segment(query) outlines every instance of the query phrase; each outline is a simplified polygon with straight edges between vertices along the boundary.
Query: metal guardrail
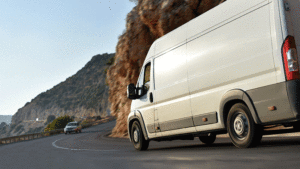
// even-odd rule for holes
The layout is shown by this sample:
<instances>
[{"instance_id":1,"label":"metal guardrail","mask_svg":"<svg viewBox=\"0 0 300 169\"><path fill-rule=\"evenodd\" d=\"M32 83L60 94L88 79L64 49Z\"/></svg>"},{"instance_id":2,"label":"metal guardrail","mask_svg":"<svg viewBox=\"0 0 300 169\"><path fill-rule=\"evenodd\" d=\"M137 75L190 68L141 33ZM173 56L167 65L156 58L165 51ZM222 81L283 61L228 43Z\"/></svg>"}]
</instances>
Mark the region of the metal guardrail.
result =
<instances>
[{"instance_id":1,"label":"metal guardrail","mask_svg":"<svg viewBox=\"0 0 300 169\"><path fill-rule=\"evenodd\" d=\"M49 135L54 135L52 134L60 133L62 131L63 133L63 129L56 129L58 130L54 130L46 132L37 133L22 135L16 136L5 138L0 139L0 144L5 144L21 141L30 140L38 138L47 136L47 133L49 133Z\"/></svg>"},{"instance_id":2,"label":"metal guardrail","mask_svg":"<svg viewBox=\"0 0 300 169\"><path fill-rule=\"evenodd\" d=\"M31 140L38 138L44 137L56 134L59 134L64 132L64 129L57 129L55 130L54 130L38 133L29 134L16 136L5 138L0 139L0 145L3 144L7 144L16 142L20 141ZM87 123L83 125L82 124L82 128L87 128L92 126L97 125L111 121L115 119L115 117L110 116L108 117L107 117L95 122Z\"/></svg>"}]
</instances>

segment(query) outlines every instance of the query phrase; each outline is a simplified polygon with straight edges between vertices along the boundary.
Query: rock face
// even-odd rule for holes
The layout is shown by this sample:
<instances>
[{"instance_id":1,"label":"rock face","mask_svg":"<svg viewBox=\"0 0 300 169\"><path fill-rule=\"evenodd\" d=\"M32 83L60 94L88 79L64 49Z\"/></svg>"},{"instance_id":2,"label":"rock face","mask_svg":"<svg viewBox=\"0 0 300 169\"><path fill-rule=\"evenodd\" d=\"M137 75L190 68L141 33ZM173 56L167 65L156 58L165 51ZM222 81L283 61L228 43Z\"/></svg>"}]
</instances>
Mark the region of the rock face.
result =
<instances>
[{"instance_id":1,"label":"rock face","mask_svg":"<svg viewBox=\"0 0 300 169\"><path fill-rule=\"evenodd\" d=\"M127 136L127 117L130 111L131 100L127 99L126 94L126 86L131 83L136 84L139 74L140 69L151 45L155 40L205 12L223 2L225 0L139 0L137 6L133 8L131 12L127 15L126 32L122 35L119 38L118 44L116 48L116 61L110 68L107 73L107 77L109 86L109 100L111 103L111 113L117 117L117 122L112 134L115 137L122 137Z\"/></svg>"},{"instance_id":2,"label":"rock face","mask_svg":"<svg viewBox=\"0 0 300 169\"><path fill-rule=\"evenodd\" d=\"M84 116L105 116L110 114L110 104L108 101L108 87L105 81L106 75L106 70L113 61L110 59L114 57L114 54L103 54L94 56L85 66L74 75L68 78L63 82L44 92L35 97L31 102L27 103L14 114L12 118L12 124L8 127L3 128L0 132L0 137L6 137L29 133L35 132L39 132L44 129L46 120L49 115L60 116L67 115L74 116L78 118ZM37 117L39 121L35 121Z\"/></svg>"}]
</instances>

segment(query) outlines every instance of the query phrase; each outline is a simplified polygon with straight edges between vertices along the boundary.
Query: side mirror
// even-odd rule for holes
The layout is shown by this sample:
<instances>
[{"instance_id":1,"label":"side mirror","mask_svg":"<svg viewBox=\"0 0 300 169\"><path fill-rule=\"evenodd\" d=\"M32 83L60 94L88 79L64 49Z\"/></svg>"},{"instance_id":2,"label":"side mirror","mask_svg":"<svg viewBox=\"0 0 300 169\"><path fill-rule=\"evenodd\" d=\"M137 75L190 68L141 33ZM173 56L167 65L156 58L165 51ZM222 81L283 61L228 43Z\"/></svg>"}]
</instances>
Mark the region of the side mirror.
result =
<instances>
[{"instance_id":1,"label":"side mirror","mask_svg":"<svg viewBox=\"0 0 300 169\"><path fill-rule=\"evenodd\" d=\"M136 91L135 93L136 89L136 86L135 88L134 83L133 85L132 83L128 85L127 88L127 97L130 99L136 99L137 98L136 95Z\"/></svg>"}]
</instances>

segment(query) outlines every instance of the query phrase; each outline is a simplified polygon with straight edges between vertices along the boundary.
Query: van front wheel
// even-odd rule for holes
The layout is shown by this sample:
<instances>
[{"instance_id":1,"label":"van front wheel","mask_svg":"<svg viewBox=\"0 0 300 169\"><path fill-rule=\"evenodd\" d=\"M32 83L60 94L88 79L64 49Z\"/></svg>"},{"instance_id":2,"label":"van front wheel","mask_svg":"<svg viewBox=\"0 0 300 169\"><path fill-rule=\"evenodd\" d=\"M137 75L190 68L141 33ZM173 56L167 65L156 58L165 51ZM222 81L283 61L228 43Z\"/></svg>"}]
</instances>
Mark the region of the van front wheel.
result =
<instances>
[{"instance_id":1,"label":"van front wheel","mask_svg":"<svg viewBox=\"0 0 300 169\"><path fill-rule=\"evenodd\" d=\"M131 130L131 135L133 144L136 150L142 151L143 150L147 150L147 149L149 145L149 141L147 140L145 140L143 132L139 123L140 122L134 121Z\"/></svg>"},{"instance_id":2,"label":"van front wheel","mask_svg":"<svg viewBox=\"0 0 300 169\"><path fill-rule=\"evenodd\" d=\"M229 112L227 120L227 130L231 139L232 142L236 147L241 148L245 148L257 146L260 142L262 138L262 127L256 124L255 123L247 106L241 103L236 103L238 104L233 105Z\"/></svg>"}]
</instances>

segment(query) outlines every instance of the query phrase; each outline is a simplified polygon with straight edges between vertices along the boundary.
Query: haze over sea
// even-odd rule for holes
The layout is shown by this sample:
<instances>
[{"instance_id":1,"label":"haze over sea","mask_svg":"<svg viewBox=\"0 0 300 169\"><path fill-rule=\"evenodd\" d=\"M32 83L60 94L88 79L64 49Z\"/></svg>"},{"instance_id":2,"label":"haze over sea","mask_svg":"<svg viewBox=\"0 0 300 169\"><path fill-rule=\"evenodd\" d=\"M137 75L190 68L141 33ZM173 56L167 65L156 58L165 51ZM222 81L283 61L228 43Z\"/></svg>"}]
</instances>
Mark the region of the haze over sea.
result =
<instances>
[{"instance_id":1,"label":"haze over sea","mask_svg":"<svg viewBox=\"0 0 300 169\"><path fill-rule=\"evenodd\" d=\"M11 120L12 116L10 115L0 115L0 125L3 121L4 122L7 124L11 123Z\"/></svg>"}]
</instances>

